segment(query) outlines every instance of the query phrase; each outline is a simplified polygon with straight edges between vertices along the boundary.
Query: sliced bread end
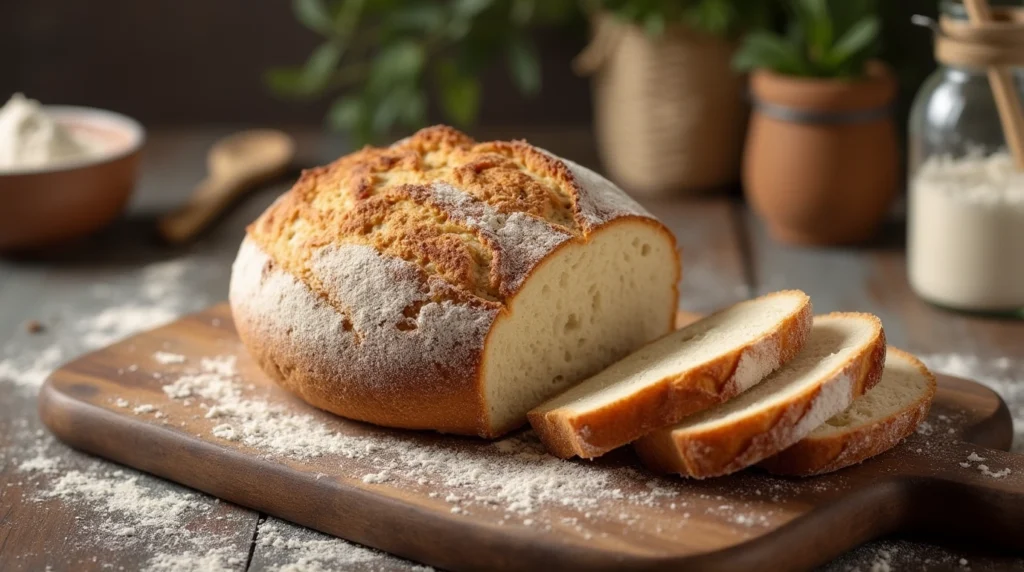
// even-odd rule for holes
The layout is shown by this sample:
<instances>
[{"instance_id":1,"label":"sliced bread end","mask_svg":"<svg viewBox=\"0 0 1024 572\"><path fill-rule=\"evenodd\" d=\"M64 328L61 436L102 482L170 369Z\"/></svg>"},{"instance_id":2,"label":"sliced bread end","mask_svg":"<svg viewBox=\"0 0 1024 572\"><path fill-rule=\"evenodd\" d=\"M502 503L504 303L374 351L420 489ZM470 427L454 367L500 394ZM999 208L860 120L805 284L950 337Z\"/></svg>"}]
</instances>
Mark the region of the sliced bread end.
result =
<instances>
[{"instance_id":1,"label":"sliced bread end","mask_svg":"<svg viewBox=\"0 0 1024 572\"><path fill-rule=\"evenodd\" d=\"M677 422L687 416L725 401L739 394L797 355L808 336L813 318L811 300L804 292L789 289L737 304L690 324L644 347L591 378L531 411L527 417L548 450L555 456L592 458L629 443L653 430Z\"/></svg>"},{"instance_id":2,"label":"sliced bread end","mask_svg":"<svg viewBox=\"0 0 1024 572\"><path fill-rule=\"evenodd\" d=\"M881 322L875 315L856 313L834 313L815 318L811 333L801 353L758 385L730 401L693 416L674 426L657 430L635 442L634 447L646 466L656 471L700 478L728 474L743 469L779 452L803 438L834 415L846 409L855 399L874 386L880 378L885 357L885 337Z\"/></svg>"},{"instance_id":3,"label":"sliced bread end","mask_svg":"<svg viewBox=\"0 0 1024 572\"><path fill-rule=\"evenodd\" d=\"M871 390L859 398L846 410L838 414L800 441L776 455L761 462L760 466L775 474L798 476L810 476L830 472L859 463L892 448L913 432L920 423L926 418L936 391L936 378L915 356L890 346L887 351L885 366L880 382Z\"/></svg>"}]
</instances>

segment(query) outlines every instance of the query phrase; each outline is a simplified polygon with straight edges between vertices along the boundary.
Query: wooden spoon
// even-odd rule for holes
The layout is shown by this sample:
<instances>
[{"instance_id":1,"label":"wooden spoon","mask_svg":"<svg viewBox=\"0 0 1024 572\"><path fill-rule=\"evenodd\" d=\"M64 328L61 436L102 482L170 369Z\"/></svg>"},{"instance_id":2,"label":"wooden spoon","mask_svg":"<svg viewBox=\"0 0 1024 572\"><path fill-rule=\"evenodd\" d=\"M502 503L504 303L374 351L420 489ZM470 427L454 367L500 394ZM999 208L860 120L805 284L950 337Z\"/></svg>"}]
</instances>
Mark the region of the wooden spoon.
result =
<instances>
[{"instance_id":1,"label":"wooden spoon","mask_svg":"<svg viewBox=\"0 0 1024 572\"><path fill-rule=\"evenodd\" d=\"M289 135L277 130L259 129L239 132L217 141L208 153L208 177L198 184L185 205L176 211L161 218L158 224L159 231L163 238L174 245L189 241L203 230L234 201L248 190L283 173L292 161L295 153L295 142Z\"/></svg>"},{"instance_id":2,"label":"wooden spoon","mask_svg":"<svg viewBox=\"0 0 1024 572\"><path fill-rule=\"evenodd\" d=\"M993 91L1006 140L1015 164L1018 170L1024 170L1024 112L1010 70L1005 66L989 66L987 70L989 82ZM991 21L993 16L987 0L964 0L963 3L971 23L975 25Z\"/></svg>"}]
</instances>

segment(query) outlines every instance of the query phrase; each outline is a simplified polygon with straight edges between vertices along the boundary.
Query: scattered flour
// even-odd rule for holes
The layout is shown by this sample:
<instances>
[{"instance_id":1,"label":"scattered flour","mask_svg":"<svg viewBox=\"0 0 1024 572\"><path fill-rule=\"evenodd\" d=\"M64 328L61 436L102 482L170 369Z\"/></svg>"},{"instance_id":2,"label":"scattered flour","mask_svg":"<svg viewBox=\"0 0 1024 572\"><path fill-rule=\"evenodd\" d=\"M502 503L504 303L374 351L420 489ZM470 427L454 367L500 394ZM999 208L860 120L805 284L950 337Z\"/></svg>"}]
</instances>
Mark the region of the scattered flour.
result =
<instances>
[{"instance_id":1,"label":"scattered flour","mask_svg":"<svg viewBox=\"0 0 1024 572\"><path fill-rule=\"evenodd\" d=\"M597 469L585 463L560 461L546 454L538 441L528 433L476 448L446 446L441 439L424 441L377 436L372 430L359 434L339 434L312 413L301 413L259 395L248 395L231 356L205 360L179 375L166 376L165 392L175 400L197 399L206 403L205 417L218 419L212 430L224 439L232 438L271 457L306 458L335 455L359 460L367 469L357 477L382 483L407 479L411 486L441 485L460 492L450 502L459 513L467 506L503 506L533 522L542 503L578 509L583 519L598 515L603 499L622 499L644 505L675 493L656 481L641 493L619 489L621 480L638 482L643 475L631 468ZM27 452L14 466L28 478L42 479L40 502L55 499L86 504L96 515L90 537L113 546L142 542L163 548L147 564L148 570L238 570L237 551L210 545L210 536L200 537L185 526L191 518L211 514L210 498L169 487L144 475L99 462L73 467L61 465L65 450ZM0 381L34 393L48 374L64 360L208 304L183 282L187 264L176 261L147 267L140 278L114 288L97 288L87 293L95 300L72 307L96 307L95 298L108 299L112 305L92 315L63 314L52 336L13 341L0 354ZM281 570L320 570L369 568L387 555L271 519L260 525L258 545L270 555L280 556ZM1024 414L1024 385L1014 382L1016 372L1024 371L1024 364L1005 360L982 360L956 354L927 356L931 368L983 381L1003 395L1017 420L1017 448L1021 451ZM865 562L863 550L876 550L872 570L904 569L900 564L920 562L913 544L884 543L860 550L859 562ZM725 518L750 527L751 517L744 512L724 510ZM185 363L169 352L152 360L164 365ZM125 303L125 286L138 290L141 297ZM1003 472L977 467L999 478ZM51 346L39 346L39 339L55 341ZM944 552L947 563L958 561Z\"/></svg>"},{"instance_id":2,"label":"scattered flour","mask_svg":"<svg viewBox=\"0 0 1024 572\"><path fill-rule=\"evenodd\" d=\"M22 472L32 473L53 474L58 472L58 468L60 464L58 458L47 455L44 451L40 450L35 457L22 461L18 466L18 470Z\"/></svg>"},{"instance_id":3,"label":"scattered flour","mask_svg":"<svg viewBox=\"0 0 1024 572\"><path fill-rule=\"evenodd\" d=\"M57 345L45 348L34 354L25 354L18 352L10 352L10 356L0 362L0 382L6 380L18 386L33 390L39 387L50 373L66 358L64 353Z\"/></svg>"},{"instance_id":4,"label":"scattered flour","mask_svg":"<svg viewBox=\"0 0 1024 572\"><path fill-rule=\"evenodd\" d=\"M920 356L928 367L936 371L977 381L987 386L999 394L1007 404L1014 421L1014 429L1013 452L1024 453L1024 384L1020 380L1024 375L1024 360L1016 360L1007 358L987 359L980 359L974 356L952 353Z\"/></svg>"},{"instance_id":5,"label":"scattered flour","mask_svg":"<svg viewBox=\"0 0 1024 572\"><path fill-rule=\"evenodd\" d=\"M401 561L394 557L373 549L350 543L307 529L297 527L273 518L269 518L259 524L257 536L260 557L271 564L270 568L283 572L324 572L338 570L376 570L384 559L393 564L395 569L402 569L411 572L431 572L432 568Z\"/></svg>"},{"instance_id":6,"label":"scattered flour","mask_svg":"<svg viewBox=\"0 0 1024 572\"><path fill-rule=\"evenodd\" d=\"M370 484L377 484L387 482L390 478L387 472L383 471L378 473L372 473L362 476L362 482Z\"/></svg>"},{"instance_id":7,"label":"scattered flour","mask_svg":"<svg viewBox=\"0 0 1024 572\"><path fill-rule=\"evenodd\" d=\"M0 383L7 383L33 394L52 371L70 358L107 345L133 334L164 324L184 313L201 309L213 302L208 297L196 294L190 282L212 272L224 273L223 265L203 265L194 259L183 259L150 264L129 275L115 274L112 283L97 285L90 289L73 288L58 301L37 309L39 315L53 316L52 320L56 325L48 330L49 336L14 340L5 346L0 357ZM80 308L98 308L98 311L83 313Z\"/></svg>"},{"instance_id":8,"label":"scattered flour","mask_svg":"<svg viewBox=\"0 0 1024 572\"><path fill-rule=\"evenodd\" d=\"M818 569L821 572L929 572L935 570L969 570L971 562L957 551L930 544L921 544L898 540L883 540L870 543L845 554ZM1017 559L995 559L985 562L985 558L973 559L979 568L987 570L1018 569L1024 561Z\"/></svg>"},{"instance_id":9,"label":"scattered flour","mask_svg":"<svg viewBox=\"0 0 1024 572\"><path fill-rule=\"evenodd\" d=\"M239 556L239 551L226 547L211 550L159 553L149 560L146 567L146 572L238 572L244 568L245 560Z\"/></svg>"},{"instance_id":10,"label":"scattered flour","mask_svg":"<svg viewBox=\"0 0 1024 572\"><path fill-rule=\"evenodd\" d=\"M152 356L154 360L163 365L180 364L185 362L187 358L183 355L162 351L157 351Z\"/></svg>"},{"instance_id":11,"label":"scattered flour","mask_svg":"<svg viewBox=\"0 0 1024 572\"><path fill-rule=\"evenodd\" d=\"M65 473L53 482L46 496L85 502L99 514L106 517L116 517L135 529L147 529L161 535L181 535L183 520L187 513L208 510L209 504L198 501L195 494L172 491L157 491L139 484L140 474L121 470L106 471L102 470L85 472L78 470L72 470ZM115 529L107 528L106 532L116 532L122 525Z\"/></svg>"},{"instance_id":12,"label":"scattered flour","mask_svg":"<svg viewBox=\"0 0 1024 572\"><path fill-rule=\"evenodd\" d=\"M295 459L341 458L355 461L342 464L350 477L372 485L400 481L408 487L441 486L452 492L443 501L462 511L471 506L485 506L523 517L537 515L542 505L559 506L601 516L602 500L622 500L637 505L656 506L661 498L678 495L680 491L631 467L602 468L590 463L560 460L547 454L537 437L527 432L495 442L455 441L413 433L401 434L369 428L357 431L331 423L330 418L295 407L294 403L248 388L239 377L234 356L220 356L201 359L197 365L167 379L163 391L187 407L205 412L200 416L217 420L210 430L214 437L238 442L267 457ZM760 521L751 516L745 526L767 525L767 520ZM721 515L726 521L736 515Z\"/></svg>"},{"instance_id":13,"label":"scattered flour","mask_svg":"<svg viewBox=\"0 0 1024 572\"><path fill-rule=\"evenodd\" d=\"M106 308L94 316L82 319L77 325L84 331L82 339L85 345L94 348L103 347L130 335L171 321L180 314L172 308L151 305L147 302L130 302L123 305Z\"/></svg>"}]
</instances>

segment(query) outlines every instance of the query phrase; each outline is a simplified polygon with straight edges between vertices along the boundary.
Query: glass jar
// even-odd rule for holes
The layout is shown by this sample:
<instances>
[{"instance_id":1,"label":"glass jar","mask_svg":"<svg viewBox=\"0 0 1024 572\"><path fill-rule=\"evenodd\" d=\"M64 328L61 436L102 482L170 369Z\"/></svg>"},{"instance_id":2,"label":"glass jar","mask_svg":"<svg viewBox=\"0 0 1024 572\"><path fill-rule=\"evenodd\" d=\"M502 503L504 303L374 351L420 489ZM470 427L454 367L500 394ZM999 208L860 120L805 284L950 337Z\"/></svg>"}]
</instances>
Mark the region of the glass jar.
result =
<instances>
[{"instance_id":1,"label":"glass jar","mask_svg":"<svg viewBox=\"0 0 1024 572\"><path fill-rule=\"evenodd\" d=\"M1024 307L1024 175L1016 169L1009 151L986 67L944 62L922 85L912 105L909 128L908 195L908 278L915 292L929 302L959 310L1019 314ZM964 19L962 5L943 3L943 26L953 19ZM1017 91L1024 96L1024 68L1012 68Z\"/></svg>"}]
</instances>

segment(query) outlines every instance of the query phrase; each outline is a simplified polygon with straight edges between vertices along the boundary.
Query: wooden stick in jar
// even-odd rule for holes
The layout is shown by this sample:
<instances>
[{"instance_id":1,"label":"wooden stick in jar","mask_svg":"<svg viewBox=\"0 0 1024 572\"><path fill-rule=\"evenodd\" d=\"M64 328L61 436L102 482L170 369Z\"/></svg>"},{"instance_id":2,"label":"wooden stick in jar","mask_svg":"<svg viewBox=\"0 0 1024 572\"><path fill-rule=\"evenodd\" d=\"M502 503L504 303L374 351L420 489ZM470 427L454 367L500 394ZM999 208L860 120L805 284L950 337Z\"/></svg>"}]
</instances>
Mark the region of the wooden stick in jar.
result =
<instances>
[{"instance_id":1,"label":"wooden stick in jar","mask_svg":"<svg viewBox=\"0 0 1024 572\"><path fill-rule=\"evenodd\" d=\"M1018 170L1024 170L1024 113L1019 95L1016 90L1010 69L1006 66L989 66L987 70L989 81L994 94L1004 134L1015 164ZM962 0L972 25L991 21L993 17L987 0Z\"/></svg>"}]
</instances>

